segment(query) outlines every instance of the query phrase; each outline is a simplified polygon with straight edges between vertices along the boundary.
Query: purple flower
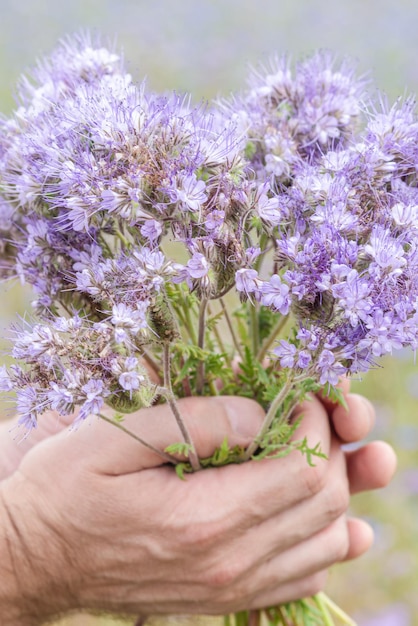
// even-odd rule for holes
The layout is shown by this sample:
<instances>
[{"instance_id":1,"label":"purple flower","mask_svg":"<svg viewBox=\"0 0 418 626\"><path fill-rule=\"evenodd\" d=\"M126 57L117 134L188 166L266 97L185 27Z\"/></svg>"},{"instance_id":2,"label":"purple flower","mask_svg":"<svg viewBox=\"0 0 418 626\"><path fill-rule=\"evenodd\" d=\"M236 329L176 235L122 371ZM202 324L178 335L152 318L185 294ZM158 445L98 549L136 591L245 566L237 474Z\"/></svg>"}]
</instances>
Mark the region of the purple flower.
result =
<instances>
[{"instance_id":1,"label":"purple flower","mask_svg":"<svg viewBox=\"0 0 418 626\"><path fill-rule=\"evenodd\" d=\"M106 391L103 381L99 379L90 379L86 384L82 386L81 391L83 395L83 403L76 420L83 420L92 415L98 415L103 407L104 401L104 396L108 394Z\"/></svg>"},{"instance_id":2,"label":"purple flower","mask_svg":"<svg viewBox=\"0 0 418 626\"><path fill-rule=\"evenodd\" d=\"M275 197L269 198L266 193L262 193L259 197L256 207L256 211L260 218L269 224L273 226L279 225L282 219L282 215L279 208L279 200Z\"/></svg>"},{"instance_id":3,"label":"purple flower","mask_svg":"<svg viewBox=\"0 0 418 626\"><path fill-rule=\"evenodd\" d=\"M259 285L260 281L258 277L258 273L256 270L243 268L237 271L235 276L236 280L236 287L237 291L242 293L248 296L254 293L258 294L259 290Z\"/></svg>"},{"instance_id":4,"label":"purple flower","mask_svg":"<svg viewBox=\"0 0 418 626\"><path fill-rule=\"evenodd\" d=\"M9 375L5 366L1 366L0 369L0 390L1 392L5 392L12 391L13 389L13 383Z\"/></svg>"},{"instance_id":5,"label":"purple flower","mask_svg":"<svg viewBox=\"0 0 418 626\"><path fill-rule=\"evenodd\" d=\"M141 233L151 244L159 238L162 233L162 227L160 223L156 220L147 220L141 228L140 231Z\"/></svg>"},{"instance_id":6,"label":"purple flower","mask_svg":"<svg viewBox=\"0 0 418 626\"><path fill-rule=\"evenodd\" d=\"M245 250L245 255L246 261L248 265L252 265L257 258L259 257L262 252L260 248L258 247L251 246Z\"/></svg>"},{"instance_id":7,"label":"purple flower","mask_svg":"<svg viewBox=\"0 0 418 626\"><path fill-rule=\"evenodd\" d=\"M195 252L188 262L186 266L186 271L190 278L195 279L200 279L206 277L209 271L209 266L208 262L206 258L203 254Z\"/></svg>"},{"instance_id":8,"label":"purple flower","mask_svg":"<svg viewBox=\"0 0 418 626\"><path fill-rule=\"evenodd\" d=\"M366 244L364 249L366 253L372 258L374 262L371 266L371 272L375 269L380 274L381 270L393 275L398 275L402 273L402 268L406 265L407 261L405 257L405 252L401 244L392 237L389 231L379 226L375 226L370 236L369 243Z\"/></svg>"},{"instance_id":9,"label":"purple flower","mask_svg":"<svg viewBox=\"0 0 418 626\"><path fill-rule=\"evenodd\" d=\"M332 385L337 385L339 378L345 374L347 370L341 363L337 362L333 353L329 350L325 349L320 354L317 365L320 375L319 381L322 386L329 382Z\"/></svg>"},{"instance_id":10,"label":"purple flower","mask_svg":"<svg viewBox=\"0 0 418 626\"><path fill-rule=\"evenodd\" d=\"M282 368L291 368L294 366L297 350L296 346L284 340L280 340L279 344L273 351L276 356L280 359L280 364Z\"/></svg>"},{"instance_id":11,"label":"purple flower","mask_svg":"<svg viewBox=\"0 0 418 626\"><path fill-rule=\"evenodd\" d=\"M140 385L145 381L145 377L137 371L138 365L138 359L134 357L128 357L124 363L121 367L122 371L120 374L118 379L119 383L123 389L131 392L135 390L139 389Z\"/></svg>"},{"instance_id":12,"label":"purple flower","mask_svg":"<svg viewBox=\"0 0 418 626\"><path fill-rule=\"evenodd\" d=\"M131 392L138 389L145 378L134 371L126 371L121 374L118 379L119 383L123 389Z\"/></svg>"},{"instance_id":13,"label":"purple flower","mask_svg":"<svg viewBox=\"0 0 418 626\"><path fill-rule=\"evenodd\" d=\"M287 315L291 303L289 295L289 286L281 281L281 278L275 273L269 280L262 283L261 288L261 303L266 306L278 311L283 315Z\"/></svg>"},{"instance_id":14,"label":"purple flower","mask_svg":"<svg viewBox=\"0 0 418 626\"><path fill-rule=\"evenodd\" d=\"M205 203L207 199L206 186L205 182L197 179L195 174L191 174L182 177L176 191L176 199L181 202L183 207L190 211L195 212L200 211L201 205Z\"/></svg>"},{"instance_id":15,"label":"purple flower","mask_svg":"<svg viewBox=\"0 0 418 626\"><path fill-rule=\"evenodd\" d=\"M16 399L17 410L19 417L18 424L23 426L27 432L28 435L32 429L37 427L37 418L38 412L42 410L38 394L35 388L29 386L17 391L17 401Z\"/></svg>"},{"instance_id":16,"label":"purple flower","mask_svg":"<svg viewBox=\"0 0 418 626\"><path fill-rule=\"evenodd\" d=\"M115 339L118 343L122 343L128 340L131 333L134 337L142 330L148 327L146 315L148 306L147 302L137 303L137 307L133 308L123 303L115 304L112 309L112 315L110 320L115 329Z\"/></svg>"},{"instance_id":17,"label":"purple flower","mask_svg":"<svg viewBox=\"0 0 418 626\"><path fill-rule=\"evenodd\" d=\"M358 324L359 320L365 321L372 310L373 307L370 295L371 287L366 278L362 279L359 276L357 271L353 269L349 272L345 281L333 286L332 289L333 295L338 298L338 304L342 309L344 314L349 320L351 325L354 327Z\"/></svg>"},{"instance_id":18,"label":"purple flower","mask_svg":"<svg viewBox=\"0 0 418 626\"><path fill-rule=\"evenodd\" d=\"M224 222L225 216L225 210L216 210L216 209L207 214L205 221L205 225L208 231L215 231L219 230L222 226Z\"/></svg>"},{"instance_id":19,"label":"purple flower","mask_svg":"<svg viewBox=\"0 0 418 626\"><path fill-rule=\"evenodd\" d=\"M75 405L75 400L73 395L70 390L57 384L53 382L51 385L51 389L48 394L48 400L49 400L51 409L58 411L59 414L64 416L70 414L74 411Z\"/></svg>"},{"instance_id":20,"label":"purple flower","mask_svg":"<svg viewBox=\"0 0 418 626\"><path fill-rule=\"evenodd\" d=\"M301 350L298 355L298 359L296 364L298 368L304 369L308 368L312 360L312 357L310 353L306 350Z\"/></svg>"}]
</instances>

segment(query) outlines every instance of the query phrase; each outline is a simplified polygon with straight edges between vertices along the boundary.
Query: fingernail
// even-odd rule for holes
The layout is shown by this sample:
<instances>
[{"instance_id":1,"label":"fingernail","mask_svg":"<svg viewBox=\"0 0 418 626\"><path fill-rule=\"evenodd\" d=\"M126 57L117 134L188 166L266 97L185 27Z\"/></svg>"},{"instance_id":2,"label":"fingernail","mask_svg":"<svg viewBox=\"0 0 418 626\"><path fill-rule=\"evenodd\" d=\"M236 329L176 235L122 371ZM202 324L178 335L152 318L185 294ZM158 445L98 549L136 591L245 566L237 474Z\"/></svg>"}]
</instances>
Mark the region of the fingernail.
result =
<instances>
[{"instance_id":1,"label":"fingernail","mask_svg":"<svg viewBox=\"0 0 418 626\"><path fill-rule=\"evenodd\" d=\"M362 395L358 394L352 394L359 398L369 419L370 424L371 428L374 424L376 415L375 413L375 409L373 405L370 401L369 399Z\"/></svg>"},{"instance_id":2,"label":"fingernail","mask_svg":"<svg viewBox=\"0 0 418 626\"><path fill-rule=\"evenodd\" d=\"M232 431L237 434L247 438L256 436L263 420L264 414L262 407L252 400L241 398L228 398L226 402L226 413L231 426Z\"/></svg>"}]
</instances>

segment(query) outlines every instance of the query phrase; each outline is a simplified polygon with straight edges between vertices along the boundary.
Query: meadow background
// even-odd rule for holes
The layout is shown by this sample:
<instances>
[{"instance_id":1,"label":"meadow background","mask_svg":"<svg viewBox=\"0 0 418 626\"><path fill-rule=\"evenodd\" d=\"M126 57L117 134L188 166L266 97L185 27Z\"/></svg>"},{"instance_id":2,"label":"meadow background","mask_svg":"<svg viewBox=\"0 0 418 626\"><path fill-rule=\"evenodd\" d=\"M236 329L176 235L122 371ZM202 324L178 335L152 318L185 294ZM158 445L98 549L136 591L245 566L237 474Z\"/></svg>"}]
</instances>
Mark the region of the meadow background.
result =
<instances>
[{"instance_id":1,"label":"meadow background","mask_svg":"<svg viewBox=\"0 0 418 626\"><path fill-rule=\"evenodd\" d=\"M0 111L7 115L13 108L15 83L20 73L30 67L41 55L50 51L60 37L77 31L89 29L103 34L105 39L118 43L124 49L132 75L139 80L147 75L150 88L192 92L196 101L239 89L244 83L248 65L267 59L274 52L287 52L296 58L319 48L327 48L357 60L360 72L370 72L376 84L392 100L406 93L418 93L418 4L408 0L341 0L330 4L328 0L281 1L277 0L72 0L66 3L43 0L0 0ZM400 352L384 362L384 368L373 371L354 386L376 404L378 417L374 436L392 442L399 456L399 469L391 486L383 491L355 497L352 510L366 517L375 527L376 539L373 549L363 559L336 568L332 571L327 592L364 626L418 626L418 369L410 352ZM2 285L0 289L0 347L4 348L4 331L15 317L30 309L30 295L18 286ZM60 622L60 626L108 626L122 623L103 617L77 616Z\"/></svg>"}]
</instances>

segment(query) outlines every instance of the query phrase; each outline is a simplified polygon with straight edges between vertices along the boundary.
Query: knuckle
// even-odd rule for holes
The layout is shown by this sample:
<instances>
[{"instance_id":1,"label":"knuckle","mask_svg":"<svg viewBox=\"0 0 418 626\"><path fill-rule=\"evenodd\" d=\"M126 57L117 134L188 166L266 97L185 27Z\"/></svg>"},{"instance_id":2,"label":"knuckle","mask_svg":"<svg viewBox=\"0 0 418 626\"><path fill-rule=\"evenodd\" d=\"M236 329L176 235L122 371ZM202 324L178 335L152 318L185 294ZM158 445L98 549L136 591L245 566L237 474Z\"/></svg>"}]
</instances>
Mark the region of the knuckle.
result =
<instances>
[{"instance_id":1,"label":"knuckle","mask_svg":"<svg viewBox=\"0 0 418 626\"><path fill-rule=\"evenodd\" d=\"M327 476L326 465L327 461L319 460L315 466L307 466L304 470L303 475L304 485L308 495L308 497L314 496L318 494L325 488L327 480Z\"/></svg>"},{"instance_id":2,"label":"knuckle","mask_svg":"<svg viewBox=\"0 0 418 626\"><path fill-rule=\"evenodd\" d=\"M329 519L334 520L346 513L350 502L350 497L347 483L335 482L329 488L326 495L327 502L326 509Z\"/></svg>"},{"instance_id":3,"label":"knuckle","mask_svg":"<svg viewBox=\"0 0 418 626\"><path fill-rule=\"evenodd\" d=\"M245 564L243 559L238 558L233 560L224 560L208 570L206 577L206 583L208 587L214 590L222 590L228 595L225 595L225 601L233 602L233 598L235 600L235 594L234 592L231 598L231 593L227 591L240 579L245 571Z\"/></svg>"}]
</instances>

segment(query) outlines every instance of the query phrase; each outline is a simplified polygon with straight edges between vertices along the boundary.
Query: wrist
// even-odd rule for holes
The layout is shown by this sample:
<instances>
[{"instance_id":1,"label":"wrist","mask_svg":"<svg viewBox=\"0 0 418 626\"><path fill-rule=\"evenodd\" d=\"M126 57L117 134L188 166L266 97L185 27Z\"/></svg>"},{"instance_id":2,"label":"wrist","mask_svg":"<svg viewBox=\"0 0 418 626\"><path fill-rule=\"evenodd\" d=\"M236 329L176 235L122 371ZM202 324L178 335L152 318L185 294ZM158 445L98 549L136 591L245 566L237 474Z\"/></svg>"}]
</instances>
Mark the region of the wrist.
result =
<instances>
[{"instance_id":1,"label":"wrist","mask_svg":"<svg viewBox=\"0 0 418 626\"><path fill-rule=\"evenodd\" d=\"M1 575L0 596L0 623L4 626L33 626L38 625L65 612L69 609L68 599L59 587L60 578L55 575L61 568L56 557L54 542L48 536L51 530L44 527L37 515L36 508L27 493L29 491L24 477L17 472L10 479L3 481L0 487L0 568Z\"/></svg>"}]
</instances>

